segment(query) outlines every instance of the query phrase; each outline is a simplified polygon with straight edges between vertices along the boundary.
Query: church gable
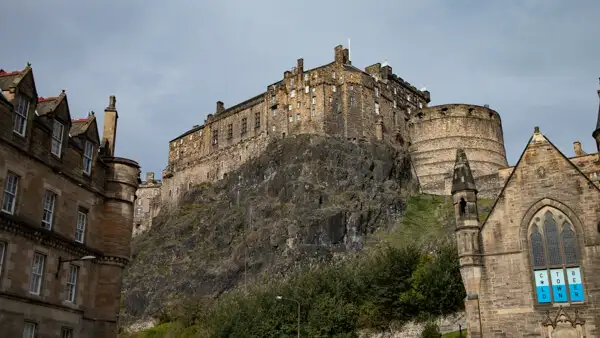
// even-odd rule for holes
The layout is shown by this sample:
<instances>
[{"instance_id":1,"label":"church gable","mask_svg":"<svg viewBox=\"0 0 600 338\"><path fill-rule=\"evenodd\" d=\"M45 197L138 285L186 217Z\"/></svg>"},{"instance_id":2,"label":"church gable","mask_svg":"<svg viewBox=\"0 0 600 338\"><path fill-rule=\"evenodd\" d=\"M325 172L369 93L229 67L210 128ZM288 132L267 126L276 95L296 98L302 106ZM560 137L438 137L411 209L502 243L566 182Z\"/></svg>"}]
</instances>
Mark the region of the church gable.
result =
<instances>
[{"instance_id":1,"label":"church gable","mask_svg":"<svg viewBox=\"0 0 600 338\"><path fill-rule=\"evenodd\" d=\"M492 210L482 227L483 249L488 252L498 252L519 251L526 247L527 243L526 235L532 215L543 207L539 202L544 200L548 203L552 203L563 213L579 219L584 216L586 222L580 222L584 228L586 238L597 239L597 206L600 201L600 190L537 129L507 181Z\"/></svg>"}]
</instances>

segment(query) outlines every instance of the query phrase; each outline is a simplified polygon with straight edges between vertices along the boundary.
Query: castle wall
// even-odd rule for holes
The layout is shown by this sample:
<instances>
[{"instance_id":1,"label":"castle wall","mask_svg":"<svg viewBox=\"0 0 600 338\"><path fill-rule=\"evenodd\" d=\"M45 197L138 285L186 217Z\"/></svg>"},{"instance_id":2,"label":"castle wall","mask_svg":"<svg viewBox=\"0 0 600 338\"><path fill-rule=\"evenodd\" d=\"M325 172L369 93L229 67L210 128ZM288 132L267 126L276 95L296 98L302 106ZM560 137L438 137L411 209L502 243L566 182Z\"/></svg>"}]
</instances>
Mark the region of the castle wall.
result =
<instances>
[{"instance_id":1,"label":"castle wall","mask_svg":"<svg viewBox=\"0 0 600 338\"><path fill-rule=\"evenodd\" d=\"M161 201L167 205L175 205L184 192L201 182L211 182L221 179L227 173L238 168L242 163L260 154L271 140L304 133L323 134L353 139L359 138L373 141L377 139L377 125L381 125L383 139L401 147L407 145L407 123L410 113L426 106L429 101L429 92L420 91L394 74L390 66L372 65L363 71L351 65L346 48L336 46L334 62L310 70L304 71L302 59L297 60L296 67L284 72L282 80L267 86L265 92L227 109L218 101L215 114L210 114L202 126L197 126L170 142L169 163L163 174L161 190Z\"/></svg>"},{"instance_id":2,"label":"castle wall","mask_svg":"<svg viewBox=\"0 0 600 338\"><path fill-rule=\"evenodd\" d=\"M133 222L134 224L132 233L134 237L143 232L149 229L152 225L153 218L157 216L160 211L161 203L161 193L162 181L154 179L154 172L150 172L146 174L146 179L139 186L136 195L134 218Z\"/></svg>"},{"instance_id":3,"label":"castle wall","mask_svg":"<svg viewBox=\"0 0 600 338\"><path fill-rule=\"evenodd\" d=\"M508 166L504 146L501 120L498 113L486 107L462 104L451 104L425 108L410 116L409 126L410 150L412 157L423 191L427 193L449 195L451 186L445 183L446 177L452 174L457 148L463 148L467 154L475 178L496 173L498 169Z\"/></svg>"}]
</instances>

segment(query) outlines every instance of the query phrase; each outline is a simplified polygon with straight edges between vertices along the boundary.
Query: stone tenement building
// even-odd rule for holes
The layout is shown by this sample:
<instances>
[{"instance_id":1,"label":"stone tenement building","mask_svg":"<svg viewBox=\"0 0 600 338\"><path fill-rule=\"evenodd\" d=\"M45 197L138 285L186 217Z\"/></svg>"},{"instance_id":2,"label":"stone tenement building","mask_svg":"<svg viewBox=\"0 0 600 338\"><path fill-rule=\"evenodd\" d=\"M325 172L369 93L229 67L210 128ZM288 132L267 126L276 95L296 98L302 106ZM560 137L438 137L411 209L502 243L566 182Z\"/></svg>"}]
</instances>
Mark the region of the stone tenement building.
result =
<instances>
[{"instance_id":1,"label":"stone tenement building","mask_svg":"<svg viewBox=\"0 0 600 338\"><path fill-rule=\"evenodd\" d=\"M43 98L38 96L31 67L28 65L24 70L8 73L0 69L0 186L2 190L0 197L0 328L2 337L58 337L67 338L80 337L97 338L116 337L120 298L122 269L129 262L135 191L139 180L139 165L134 161L114 156L118 116L114 97L110 97L109 104L105 111L103 138L99 138L97 122L93 112L83 119L72 120L65 91L55 97Z\"/></svg>"},{"instance_id":2,"label":"stone tenement building","mask_svg":"<svg viewBox=\"0 0 600 338\"><path fill-rule=\"evenodd\" d=\"M423 193L450 195L455 152L460 147L464 148L473 162L473 172L484 196L494 198L499 189L498 169L507 166L500 115L487 106L452 104L429 107L430 93L425 90L418 90L393 73L390 65L377 63L360 70L351 64L348 49L336 46L333 62L310 70L304 70L302 59L297 60L297 66L285 72L282 80L268 86L265 92L227 109L221 101L217 102L215 114L209 114L203 125L199 125L170 141L168 165L164 171L162 183L143 184L138 193L141 211L136 211L135 234L149 228L152 219L163 206L175 206L183 193L198 183L217 180L238 167L247 160L260 154L271 140L303 133L326 134L352 140L371 141L385 141L410 152ZM160 203L155 199L158 184L161 186Z\"/></svg>"},{"instance_id":3,"label":"stone tenement building","mask_svg":"<svg viewBox=\"0 0 600 338\"><path fill-rule=\"evenodd\" d=\"M575 157L567 158L536 128L516 166L499 170L499 178L503 183L497 199L486 219L479 219L477 209L478 186L471 169L469 156L461 148L457 151L451 192L453 196L456 215L456 239L459 253L461 274L467 294L465 302L468 322L469 337L550 337L555 338L578 337L600 337L600 195L599 182L600 162L599 153L589 154L583 153L580 142L574 142ZM600 108L596 129L592 134L600 153Z\"/></svg>"}]
</instances>

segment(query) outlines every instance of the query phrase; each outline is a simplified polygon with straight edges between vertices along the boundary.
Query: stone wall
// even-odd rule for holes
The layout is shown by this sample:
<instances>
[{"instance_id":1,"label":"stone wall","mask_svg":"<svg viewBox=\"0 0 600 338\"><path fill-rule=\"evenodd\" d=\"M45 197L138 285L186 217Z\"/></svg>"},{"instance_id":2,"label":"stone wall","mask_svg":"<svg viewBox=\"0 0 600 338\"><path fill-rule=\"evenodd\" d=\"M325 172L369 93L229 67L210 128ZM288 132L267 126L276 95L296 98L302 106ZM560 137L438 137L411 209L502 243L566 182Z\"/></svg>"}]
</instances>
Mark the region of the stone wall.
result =
<instances>
[{"instance_id":1,"label":"stone wall","mask_svg":"<svg viewBox=\"0 0 600 338\"><path fill-rule=\"evenodd\" d=\"M295 67L284 72L282 80L267 86L267 91L227 109L221 101L217 102L215 114L209 114L203 125L198 125L170 142L169 163L163 174L161 199L164 204L176 205L183 192L202 182L211 182L222 179L224 175L262 152L271 140L307 133L314 134L325 134L350 139L366 139L372 141L383 139L406 148L408 136L407 126L408 116L416 110L427 106L430 99L429 92L419 90L394 74L390 65L382 66L378 63L368 67L363 71L353 66L348 58L348 50L338 45L334 52L334 62L305 71L303 59L298 59Z\"/></svg>"},{"instance_id":2,"label":"stone wall","mask_svg":"<svg viewBox=\"0 0 600 338\"><path fill-rule=\"evenodd\" d=\"M483 258L479 299L483 337L492 337L500 333L506 336L548 336L541 323L557 318L558 305L564 305L566 314L573 320L577 318L585 321L583 328L589 338L600 336L600 321L597 315L599 309L600 289L600 236L598 232L600 191L544 137L536 132L508 181L506 188L481 230ZM585 297L585 302L542 304L537 302L531 256L531 236L534 223L540 231L544 232L543 219L546 211L551 211L559 226L559 233L565 221L569 220L577 237L577 253L579 257Z\"/></svg>"},{"instance_id":3,"label":"stone wall","mask_svg":"<svg viewBox=\"0 0 600 338\"><path fill-rule=\"evenodd\" d=\"M425 108L416 113L411 115L409 120L410 150L417 173L424 192L435 194L450 195L450 185L445 184L446 177L451 177L457 149L462 147L467 155L475 178L496 173L498 169L508 166L506 158L500 114L487 107L463 104L450 104Z\"/></svg>"},{"instance_id":4,"label":"stone wall","mask_svg":"<svg viewBox=\"0 0 600 338\"><path fill-rule=\"evenodd\" d=\"M140 184L136 193L136 197L133 226L133 237L149 229L152 225L153 218L157 216L160 211L161 203L162 205L161 194L162 180L156 180L153 172L148 172L146 175L146 179Z\"/></svg>"}]
</instances>

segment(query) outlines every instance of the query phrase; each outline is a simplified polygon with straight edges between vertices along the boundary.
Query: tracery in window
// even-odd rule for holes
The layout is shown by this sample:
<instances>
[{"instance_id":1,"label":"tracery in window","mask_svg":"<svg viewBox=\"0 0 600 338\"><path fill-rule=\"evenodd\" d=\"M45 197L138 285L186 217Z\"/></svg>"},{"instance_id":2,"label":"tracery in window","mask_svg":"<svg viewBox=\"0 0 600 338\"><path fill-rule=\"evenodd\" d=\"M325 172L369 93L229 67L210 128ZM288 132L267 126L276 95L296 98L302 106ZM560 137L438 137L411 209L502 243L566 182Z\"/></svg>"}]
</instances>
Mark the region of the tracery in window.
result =
<instances>
[{"instance_id":1,"label":"tracery in window","mask_svg":"<svg viewBox=\"0 0 600 338\"><path fill-rule=\"evenodd\" d=\"M546 207L533 217L529 235L532 267L535 279L537 302L541 304L556 303L584 302L584 294L581 276L580 257L577 242L577 235L572 224L564 214L557 209Z\"/></svg>"}]
</instances>

